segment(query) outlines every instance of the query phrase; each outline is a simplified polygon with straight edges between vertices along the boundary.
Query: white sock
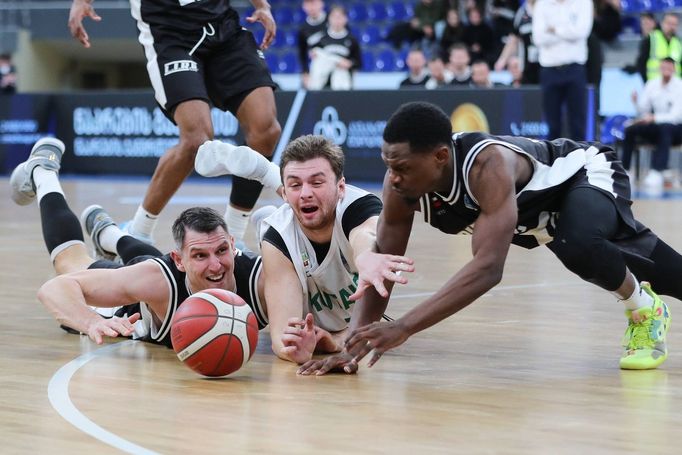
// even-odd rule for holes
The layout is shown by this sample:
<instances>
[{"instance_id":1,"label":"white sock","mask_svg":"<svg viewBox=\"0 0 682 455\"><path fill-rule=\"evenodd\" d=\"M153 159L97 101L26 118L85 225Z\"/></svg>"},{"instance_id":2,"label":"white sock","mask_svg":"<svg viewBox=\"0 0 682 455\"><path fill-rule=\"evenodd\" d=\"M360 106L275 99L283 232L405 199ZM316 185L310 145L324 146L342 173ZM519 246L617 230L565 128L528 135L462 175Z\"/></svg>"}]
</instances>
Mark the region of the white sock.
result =
<instances>
[{"instance_id":1,"label":"white sock","mask_svg":"<svg viewBox=\"0 0 682 455\"><path fill-rule=\"evenodd\" d=\"M98 240L101 247L106 251L113 254L117 254L116 247L117 243L119 239L127 234L120 229L118 225L110 225L103 229L99 234Z\"/></svg>"},{"instance_id":2,"label":"white sock","mask_svg":"<svg viewBox=\"0 0 682 455\"><path fill-rule=\"evenodd\" d=\"M237 146L216 140L206 142L199 147L195 160L195 169L201 176L212 177L223 175L234 175L247 179L257 181L267 187L276 188L281 185L280 171L278 166L256 151L247 146Z\"/></svg>"},{"instance_id":3,"label":"white sock","mask_svg":"<svg viewBox=\"0 0 682 455\"><path fill-rule=\"evenodd\" d=\"M54 171L45 169L39 166L36 166L33 171L32 178L35 185L37 198L39 203L43 197L47 194L55 192L64 195L63 190L60 184L57 173Z\"/></svg>"},{"instance_id":4,"label":"white sock","mask_svg":"<svg viewBox=\"0 0 682 455\"><path fill-rule=\"evenodd\" d=\"M141 236L151 237L153 231L156 225L158 219L158 215L151 214L140 205L137 210L133 219L128 229L128 233L135 235L143 235Z\"/></svg>"},{"instance_id":5,"label":"white sock","mask_svg":"<svg viewBox=\"0 0 682 455\"><path fill-rule=\"evenodd\" d=\"M225 214L225 219L228 226L228 231L235 239L235 241L243 241L243 240L249 221L251 210L247 211L238 210L230 205L228 205Z\"/></svg>"},{"instance_id":6,"label":"white sock","mask_svg":"<svg viewBox=\"0 0 682 455\"><path fill-rule=\"evenodd\" d=\"M632 295L625 299L618 299L625 305L626 309L631 310L636 310L640 308L649 307L653 305L654 301L652 297L647 293L642 290L639 284L635 278L635 288Z\"/></svg>"}]
</instances>

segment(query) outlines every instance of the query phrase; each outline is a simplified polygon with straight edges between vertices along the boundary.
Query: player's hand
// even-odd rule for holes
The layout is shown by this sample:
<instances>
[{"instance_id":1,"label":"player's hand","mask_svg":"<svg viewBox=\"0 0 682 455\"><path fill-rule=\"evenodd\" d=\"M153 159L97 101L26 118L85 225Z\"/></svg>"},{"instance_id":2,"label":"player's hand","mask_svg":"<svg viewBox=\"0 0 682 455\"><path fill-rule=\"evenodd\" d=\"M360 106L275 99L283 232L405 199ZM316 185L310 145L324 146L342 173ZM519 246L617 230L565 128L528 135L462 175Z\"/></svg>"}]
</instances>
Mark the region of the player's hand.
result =
<instances>
[{"instance_id":1,"label":"player's hand","mask_svg":"<svg viewBox=\"0 0 682 455\"><path fill-rule=\"evenodd\" d=\"M351 354L345 351L329 356L323 359L313 359L300 366L296 373L300 375L323 375L329 372L343 372L349 374L355 374L358 369L358 365Z\"/></svg>"},{"instance_id":2,"label":"player's hand","mask_svg":"<svg viewBox=\"0 0 682 455\"><path fill-rule=\"evenodd\" d=\"M359 254L355 261L358 269L358 280L356 292L349 297L352 302L360 298L368 287L373 286L382 297L388 297L388 292L384 284L385 279L395 283L406 284L408 281L406 277L402 276L402 272L414 272L414 261L408 257L376 253L369 251Z\"/></svg>"},{"instance_id":3,"label":"player's hand","mask_svg":"<svg viewBox=\"0 0 682 455\"><path fill-rule=\"evenodd\" d=\"M330 332L317 326L314 326L314 329L317 341L315 349L315 353L333 353L341 351L342 347L339 345Z\"/></svg>"},{"instance_id":4,"label":"player's hand","mask_svg":"<svg viewBox=\"0 0 682 455\"><path fill-rule=\"evenodd\" d=\"M267 8L257 8L250 17L246 17L246 21L250 23L260 22L263 26L265 30L265 34L260 45L261 50L265 50L270 46L276 35L276 24L269 7Z\"/></svg>"},{"instance_id":5,"label":"player's hand","mask_svg":"<svg viewBox=\"0 0 682 455\"><path fill-rule=\"evenodd\" d=\"M317 339L312 314L308 313L305 319L297 318L290 318L288 321L288 326L282 336L282 341L284 346L282 350L287 357L298 364L303 364L311 359L317 344Z\"/></svg>"},{"instance_id":6,"label":"player's hand","mask_svg":"<svg viewBox=\"0 0 682 455\"><path fill-rule=\"evenodd\" d=\"M68 25L71 35L77 40L86 48L90 47L89 37L82 23L84 18L88 17L97 22L101 21L101 17L97 14L92 6L92 0L74 0L71 6L69 16Z\"/></svg>"},{"instance_id":7,"label":"player's hand","mask_svg":"<svg viewBox=\"0 0 682 455\"><path fill-rule=\"evenodd\" d=\"M399 320L388 322L375 322L371 324L357 329L352 332L345 343L345 351L348 351L353 356L356 363L360 362L368 353L372 352L372 355L368 363L368 367L372 367L381 357L386 351L402 344L408 339L409 334Z\"/></svg>"},{"instance_id":8,"label":"player's hand","mask_svg":"<svg viewBox=\"0 0 682 455\"><path fill-rule=\"evenodd\" d=\"M134 332L133 324L141 318L140 313L136 313L130 316L121 318L115 316L109 319L101 318L91 325L86 332L89 338L97 344L102 344L104 336L115 337L120 335L125 336L131 336Z\"/></svg>"}]
</instances>

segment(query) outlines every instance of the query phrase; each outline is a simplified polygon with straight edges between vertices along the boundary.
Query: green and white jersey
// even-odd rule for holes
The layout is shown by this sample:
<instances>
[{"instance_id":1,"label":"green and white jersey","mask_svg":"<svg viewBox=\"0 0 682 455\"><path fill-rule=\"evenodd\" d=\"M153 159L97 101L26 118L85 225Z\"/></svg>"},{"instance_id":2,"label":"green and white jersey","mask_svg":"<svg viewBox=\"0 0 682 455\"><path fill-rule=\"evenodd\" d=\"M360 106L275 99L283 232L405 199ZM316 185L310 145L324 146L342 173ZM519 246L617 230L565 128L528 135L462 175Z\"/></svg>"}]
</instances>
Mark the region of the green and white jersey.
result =
<instances>
[{"instance_id":1,"label":"green and white jersey","mask_svg":"<svg viewBox=\"0 0 682 455\"><path fill-rule=\"evenodd\" d=\"M302 287L303 311L302 318L309 312L314 315L315 324L329 331L339 331L347 327L350 319L353 303L348 297L355 292L358 276L351 246L348 238L350 231L372 216L377 216L381 210L381 202L377 197L366 191L351 185L346 185L345 196L337 205L332 237L329 244L314 244L304 234L289 205L285 204L264 220L264 240L274 245L292 261Z\"/></svg>"}]
</instances>

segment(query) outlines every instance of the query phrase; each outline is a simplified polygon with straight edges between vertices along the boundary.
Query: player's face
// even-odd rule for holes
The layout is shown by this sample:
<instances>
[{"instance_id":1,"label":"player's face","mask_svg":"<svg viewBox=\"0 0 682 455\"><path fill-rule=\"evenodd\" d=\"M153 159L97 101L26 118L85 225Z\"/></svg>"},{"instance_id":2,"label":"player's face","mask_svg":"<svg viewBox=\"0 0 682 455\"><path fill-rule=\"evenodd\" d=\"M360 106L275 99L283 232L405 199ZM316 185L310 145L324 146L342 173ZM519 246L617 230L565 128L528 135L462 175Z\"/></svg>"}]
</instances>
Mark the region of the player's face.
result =
<instances>
[{"instance_id":1,"label":"player's face","mask_svg":"<svg viewBox=\"0 0 682 455\"><path fill-rule=\"evenodd\" d=\"M447 189L447 187L440 188L443 177L443 170L449 155L446 147L441 147L429 152L419 153L410 152L409 143L396 143L390 144L385 142L382 146L382 158L388 169L390 187L396 194L409 201L415 201L425 193Z\"/></svg>"},{"instance_id":2,"label":"player's face","mask_svg":"<svg viewBox=\"0 0 682 455\"><path fill-rule=\"evenodd\" d=\"M173 256L179 270L186 273L192 293L211 288L218 288L233 291L235 290L234 268L234 249L233 238L221 227L220 227L209 233L202 233L187 229L185 236L184 244L180 253Z\"/></svg>"},{"instance_id":3,"label":"player's face","mask_svg":"<svg viewBox=\"0 0 682 455\"><path fill-rule=\"evenodd\" d=\"M326 159L319 157L304 162L294 161L288 162L283 171L284 197L291 207L297 219L305 231L328 232L330 236L335 218L337 204L344 194L345 190L345 182L343 178L338 180L332 169L330 164Z\"/></svg>"}]
</instances>

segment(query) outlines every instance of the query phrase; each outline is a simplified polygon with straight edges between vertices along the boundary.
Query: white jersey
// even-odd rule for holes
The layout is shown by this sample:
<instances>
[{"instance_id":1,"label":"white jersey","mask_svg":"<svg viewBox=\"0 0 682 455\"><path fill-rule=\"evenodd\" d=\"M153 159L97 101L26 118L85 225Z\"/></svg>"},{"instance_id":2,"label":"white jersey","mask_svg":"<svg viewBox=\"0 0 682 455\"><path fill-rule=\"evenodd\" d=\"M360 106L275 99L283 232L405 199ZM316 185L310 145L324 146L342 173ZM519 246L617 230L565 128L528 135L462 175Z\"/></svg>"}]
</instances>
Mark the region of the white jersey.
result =
<instances>
[{"instance_id":1,"label":"white jersey","mask_svg":"<svg viewBox=\"0 0 682 455\"><path fill-rule=\"evenodd\" d=\"M319 265L313 246L304 234L289 205L285 204L264 220L263 233L270 226L279 233L285 243L303 290L302 295L304 310L302 317L309 312L314 315L315 324L328 331L339 331L347 327L351 316L353 302L347 298L356 291L358 275L351 246L343 231L342 220L345 211L353 202L371 193L350 185L346 185L345 196L337 205L333 232L328 253Z\"/></svg>"}]
</instances>

